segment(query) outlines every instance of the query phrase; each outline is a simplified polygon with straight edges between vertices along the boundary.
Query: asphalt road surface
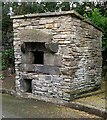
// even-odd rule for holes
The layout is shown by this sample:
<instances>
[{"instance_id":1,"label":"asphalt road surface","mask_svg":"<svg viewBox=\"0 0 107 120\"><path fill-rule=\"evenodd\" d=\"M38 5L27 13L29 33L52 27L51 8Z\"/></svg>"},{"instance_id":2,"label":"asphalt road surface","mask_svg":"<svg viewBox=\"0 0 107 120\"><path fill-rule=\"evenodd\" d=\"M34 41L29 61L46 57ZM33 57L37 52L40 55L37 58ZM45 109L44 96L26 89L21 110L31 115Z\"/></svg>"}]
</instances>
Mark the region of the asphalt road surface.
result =
<instances>
[{"instance_id":1,"label":"asphalt road surface","mask_svg":"<svg viewBox=\"0 0 107 120\"><path fill-rule=\"evenodd\" d=\"M2 96L2 117L7 118L98 118L100 117L90 114L89 114L85 112L69 108L63 106L55 105L57 104L47 103L45 102L32 99L17 98L15 97L3 94L3 95L0 94L0 98Z\"/></svg>"}]
</instances>

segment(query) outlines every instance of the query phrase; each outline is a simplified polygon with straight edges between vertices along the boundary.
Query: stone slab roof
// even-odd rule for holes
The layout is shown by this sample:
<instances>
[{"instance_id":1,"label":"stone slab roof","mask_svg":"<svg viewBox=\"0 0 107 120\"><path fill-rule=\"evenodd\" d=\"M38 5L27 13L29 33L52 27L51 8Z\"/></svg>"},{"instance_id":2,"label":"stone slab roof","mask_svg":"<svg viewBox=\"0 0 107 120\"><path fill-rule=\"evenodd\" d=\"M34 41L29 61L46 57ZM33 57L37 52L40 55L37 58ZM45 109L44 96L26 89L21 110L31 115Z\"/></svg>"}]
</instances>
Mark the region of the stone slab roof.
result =
<instances>
[{"instance_id":1,"label":"stone slab roof","mask_svg":"<svg viewBox=\"0 0 107 120\"><path fill-rule=\"evenodd\" d=\"M75 17L93 26L99 30L102 31L102 29L98 27L89 21L85 19L85 18L75 11L73 10L69 11L65 11L59 12L53 12L41 13L29 14L21 15L11 16L11 19L20 19L29 18L42 17L48 17L55 16L68 15L72 15L70 16Z\"/></svg>"}]
</instances>

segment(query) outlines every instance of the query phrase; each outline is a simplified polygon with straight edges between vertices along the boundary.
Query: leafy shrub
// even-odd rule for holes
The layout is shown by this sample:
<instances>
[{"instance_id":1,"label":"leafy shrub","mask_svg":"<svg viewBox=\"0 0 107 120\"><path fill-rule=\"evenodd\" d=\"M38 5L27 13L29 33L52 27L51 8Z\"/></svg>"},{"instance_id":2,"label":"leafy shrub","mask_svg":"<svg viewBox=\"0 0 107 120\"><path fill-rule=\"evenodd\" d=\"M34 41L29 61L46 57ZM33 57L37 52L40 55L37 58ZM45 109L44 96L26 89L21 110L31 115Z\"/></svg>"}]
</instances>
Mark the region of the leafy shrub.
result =
<instances>
[{"instance_id":1,"label":"leafy shrub","mask_svg":"<svg viewBox=\"0 0 107 120\"><path fill-rule=\"evenodd\" d=\"M12 48L5 50L2 52L2 68L3 70L9 68L7 67L12 67L14 64L14 49Z\"/></svg>"},{"instance_id":2,"label":"leafy shrub","mask_svg":"<svg viewBox=\"0 0 107 120\"><path fill-rule=\"evenodd\" d=\"M107 17L102 15L100 11L100 9L96 8L94 8L91 13L85 14L84 15L86 18L93 22L93 24L94 24L101 28L103 32L102 41L102 48L104 51L107 47Z\"/></svg>"}]
</instances>

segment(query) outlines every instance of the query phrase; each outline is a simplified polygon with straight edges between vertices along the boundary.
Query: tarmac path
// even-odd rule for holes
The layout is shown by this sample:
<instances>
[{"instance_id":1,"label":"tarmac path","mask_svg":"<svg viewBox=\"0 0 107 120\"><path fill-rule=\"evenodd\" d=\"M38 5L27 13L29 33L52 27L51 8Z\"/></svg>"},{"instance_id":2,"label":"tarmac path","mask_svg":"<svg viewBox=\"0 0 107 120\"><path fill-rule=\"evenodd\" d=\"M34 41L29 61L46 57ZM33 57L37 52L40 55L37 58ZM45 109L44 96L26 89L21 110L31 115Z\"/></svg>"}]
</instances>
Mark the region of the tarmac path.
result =
<instances>
[{"instance_id":1,"label":"tarmac path","mask_svg":"<svg viewBox=\"0 0 107 120\"><path fill-rule=\"evenodd\" d=\"M2 95L0 93L0 98L2 97L2 117L7 118L98 118L100 117L90 114L89 114L85 112L73 109L58 105L50 103L47 103L45 102L32 99L17 98L9 95L4 94Z\"/></svg>"}]
</instances>

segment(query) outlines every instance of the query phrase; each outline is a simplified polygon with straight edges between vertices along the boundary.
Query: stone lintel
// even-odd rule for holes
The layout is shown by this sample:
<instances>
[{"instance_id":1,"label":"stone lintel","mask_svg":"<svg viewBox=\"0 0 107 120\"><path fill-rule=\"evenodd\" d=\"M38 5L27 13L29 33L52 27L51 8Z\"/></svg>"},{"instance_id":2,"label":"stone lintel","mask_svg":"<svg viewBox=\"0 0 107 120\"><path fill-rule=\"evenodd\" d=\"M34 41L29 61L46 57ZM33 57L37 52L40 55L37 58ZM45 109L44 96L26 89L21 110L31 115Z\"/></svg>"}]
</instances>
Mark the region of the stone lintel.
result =
<instances>
[{"instance_id":1,"label":"stone lintel","mask_svg":"<svg viewBox=\"0 0 107 120\"><path fill-rule=\"evenodd\" d=\"M57 75L61 74L59 68L59 67L47 65L31 64L23 64L21 65L21 69L24 73L24 71L27 72L41 73L51 75Z\"/></svg>"},{"instance_id":2,"label":"stone lintel","mask_svg":"<svg viewBox=\"0 0 107 120\"><path fill-rule=\"evenodd\" d=\"M20 30L20 37L21 41L26 42L48 42L46 43L51 42L52 38L52 36L51 35L39 30L29 29L25 29L27 30Z\"/></svg>"}]
</instances>

